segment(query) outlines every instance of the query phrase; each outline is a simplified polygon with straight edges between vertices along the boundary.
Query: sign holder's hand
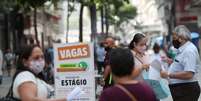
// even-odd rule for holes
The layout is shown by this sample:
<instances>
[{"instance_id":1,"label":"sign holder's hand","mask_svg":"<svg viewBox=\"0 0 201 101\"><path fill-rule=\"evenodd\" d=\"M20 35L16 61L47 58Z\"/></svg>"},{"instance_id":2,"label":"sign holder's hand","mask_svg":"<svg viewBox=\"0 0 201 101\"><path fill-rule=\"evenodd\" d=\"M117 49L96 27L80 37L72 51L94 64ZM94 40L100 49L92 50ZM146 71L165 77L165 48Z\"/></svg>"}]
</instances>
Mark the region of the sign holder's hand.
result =
<instances>
[{"instance_id":1,"label":"sign holder's hand","mask_svg":"<svg viewBox=\"0 0 201 101\"><path fill-rule=\"evenodd\" d=\"M79 87L75 87L72 92L71 91L69 95L68 93L67 100L67 101L71 101L76 98L80 96L80 95L84 93L82 89Z\"/></svg>"}]
</instances>

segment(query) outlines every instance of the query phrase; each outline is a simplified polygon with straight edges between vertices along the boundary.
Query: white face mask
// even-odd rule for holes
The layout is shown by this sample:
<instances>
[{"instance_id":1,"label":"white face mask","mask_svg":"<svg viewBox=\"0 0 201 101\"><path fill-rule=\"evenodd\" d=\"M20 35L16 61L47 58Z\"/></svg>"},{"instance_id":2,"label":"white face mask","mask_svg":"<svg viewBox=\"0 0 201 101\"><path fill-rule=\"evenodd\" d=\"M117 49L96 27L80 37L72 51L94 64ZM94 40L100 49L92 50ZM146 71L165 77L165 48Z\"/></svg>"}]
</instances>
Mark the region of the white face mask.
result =
<instances>
[{"instance_id":1,"label":"white face mask","mask_svg":"<svg viewBox=\"0 0 201 101\"><path fill-rule=\"evenodd\" d=\"M45 61L43 60L32 60L30 63L30 67L32 71L36 74L38 74L43 71L43 69L45 65Z\"/></svg>"},{"instance_id":2,"label":"white face mask","mask_svg":"<svg viewBox=\"0 0 201 101\"><path fill-rule=\"evenodd\" d=\"M136 47L136 48L140 53L144 54L146 50L146 46L145 45L141 47L139 46Z\"/></svg>"}]
</instances>

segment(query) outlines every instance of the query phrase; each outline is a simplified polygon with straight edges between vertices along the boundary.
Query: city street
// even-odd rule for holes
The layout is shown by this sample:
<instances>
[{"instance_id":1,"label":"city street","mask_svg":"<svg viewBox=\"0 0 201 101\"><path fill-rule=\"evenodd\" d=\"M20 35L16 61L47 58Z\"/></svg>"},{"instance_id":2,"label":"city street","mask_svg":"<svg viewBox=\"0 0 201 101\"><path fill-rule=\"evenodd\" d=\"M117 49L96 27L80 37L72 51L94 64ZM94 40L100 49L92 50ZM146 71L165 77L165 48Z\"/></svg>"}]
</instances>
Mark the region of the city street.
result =
<instances>
[{"instance_id":1,"label":"city street","mask_svg":"<svg viewBox=\"0 0 201 101\"><path fill-rule=\"evenodd\" d=\"M5 76L3 78L3 82L1 86L0 84L0 97L2 97L6 95L8 91L11 84L11 79L12 81L11 77ZM98 85L97 90L96 94L97 92L97 95L100 95L102 88L100 85ZM168 98L161 100L162 101L172 101L172 99L170 95ZM200 72L199 77L198 75L199 79L200 85L201 83L201 77L200 79L201 75L200 74L201 74ZM199 100L200 101L201 101L201 96Z\"/></svg>"},{"instance_id":2,"label":"city street","mask_svg":"<svg viewBox=\"0 0 201 101\"><path fill-rule=\"evenodd\" d=\"M1 85L0 86L0 97L6 96L7 93L11 85L12 78L7 76L3 76L3 81Z\"/></svg>"},{"instance_id":3,"label":"city street","mask_svg":"<svg viewBox=\"0 0 201 101\"><path fill-rule=\"evenodd\" d=\"M20 98L28 100L33 99L38 99L47 100L53 98L60 98L65 96L68 100L91 101L105 100L116 101L128 101L129 97L124 95L114 87L110 93L110 89L103 92L103 88L119 84L123 85L138 100L143 101L154 101L166 97L159 101L173 101L171 94L167 98L169 85L171 89L174 99L192 101L194 97L196 100L201 101L201 97L199 97L199 84L201 88L201 13L201 0L34 0L0 0L0 74L2 76L2 84L0 84L0 98L5 97L11 87L13 77L17 69L17 77L15 85L20 85L20 87L15 87L14 90L18 89L20 94ZM28 92L36 92L37 94L30 95ZM37 86L36 88L29 81L34 82ZM74 90L80 93L71 94ZM142 86L145 82L150 85ZM133 87L129 87L131 82Z\"/></svg>"}]
</instances>

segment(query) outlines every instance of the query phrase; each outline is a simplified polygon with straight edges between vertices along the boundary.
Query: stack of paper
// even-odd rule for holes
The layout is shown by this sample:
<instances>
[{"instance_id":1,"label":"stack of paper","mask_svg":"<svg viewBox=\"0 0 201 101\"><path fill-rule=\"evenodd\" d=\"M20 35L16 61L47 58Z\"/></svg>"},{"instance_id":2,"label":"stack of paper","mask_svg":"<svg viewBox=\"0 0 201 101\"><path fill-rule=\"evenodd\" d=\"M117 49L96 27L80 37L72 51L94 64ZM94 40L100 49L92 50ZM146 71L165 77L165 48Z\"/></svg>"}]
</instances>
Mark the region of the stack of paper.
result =
<instances>
[{"instance_id":1,"label":"stack of paper","mask_svg":"<svg viewBox=\"0 0 201 101\"><path fill-rule=\"evenodd\" d=\"M163 99L169 96L167 95L170 95L170 92L168 88L169 87L164 86L166 85L160 80L162 80L160 76L160 72L162 69L162 65L160 61L156 59L155 61L154 59L150 65L150 67L148 73L148 77L146 78L145 79L146 82L151 86L154 91L154 92L158 99Z\"/></svg>"}]
</instances>

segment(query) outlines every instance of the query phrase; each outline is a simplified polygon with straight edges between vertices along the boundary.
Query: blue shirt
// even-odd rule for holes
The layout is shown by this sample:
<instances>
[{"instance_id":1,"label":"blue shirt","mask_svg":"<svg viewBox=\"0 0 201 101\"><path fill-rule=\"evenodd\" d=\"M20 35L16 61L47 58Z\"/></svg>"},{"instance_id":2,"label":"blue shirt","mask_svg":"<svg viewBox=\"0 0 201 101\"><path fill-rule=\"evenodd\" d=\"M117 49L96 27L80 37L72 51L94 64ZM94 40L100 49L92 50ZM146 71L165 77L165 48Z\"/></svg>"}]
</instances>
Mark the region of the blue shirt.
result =
<instances>
[{"instance_id":1,"label":"blue shirt","mask_svg":"<svg viewBox=\"0 0 201 101\"><path fill-rule=\"evenodd\" d=\"M175 58L173 63L171 64L169 69L169 73L174 73L184 71L189 71L194 73L193 77L192 78L188 80L174 79L171 78L169 81L170 84L180 83L184 83L197 81L196 77L197 71L198 73L198 69L200 66L200 60L198 51L196 47L189 41L187 42L178 49L178 52Z\"/></svg>"},{"instance_id":2,"label":"blue shirt","mask_svg":"<svg viewBox=\"0 0 201 101\"><path fill-rule=\"evenodd\" d=\"M105 56L105 49L102 47L98 46L96 50L97 57L97 61L100 62L104 62Z\"/></svg>"}]
</instances>

